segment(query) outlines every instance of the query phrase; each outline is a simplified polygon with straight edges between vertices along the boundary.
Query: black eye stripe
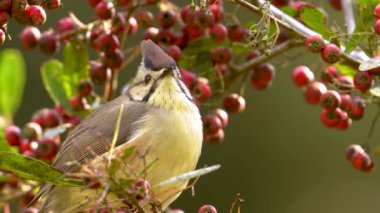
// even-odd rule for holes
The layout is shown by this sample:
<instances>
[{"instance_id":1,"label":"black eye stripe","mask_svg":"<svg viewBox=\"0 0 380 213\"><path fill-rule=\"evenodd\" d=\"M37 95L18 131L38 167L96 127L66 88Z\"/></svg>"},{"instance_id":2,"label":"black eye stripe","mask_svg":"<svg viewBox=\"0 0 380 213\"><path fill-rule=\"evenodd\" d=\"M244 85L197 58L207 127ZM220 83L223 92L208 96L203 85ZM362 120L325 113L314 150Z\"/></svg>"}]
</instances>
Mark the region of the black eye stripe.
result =
<instances>
[{"instance_id":1,"label":"black eye stripe","mask_svg":"<svg viewBox=\"0 0 380 213\"><path fill-rule=\"evenodd\" d=\"M146 75L144 81L145 84L148 84L152 79L151 75Z\"/></svg>"}]
</instances>

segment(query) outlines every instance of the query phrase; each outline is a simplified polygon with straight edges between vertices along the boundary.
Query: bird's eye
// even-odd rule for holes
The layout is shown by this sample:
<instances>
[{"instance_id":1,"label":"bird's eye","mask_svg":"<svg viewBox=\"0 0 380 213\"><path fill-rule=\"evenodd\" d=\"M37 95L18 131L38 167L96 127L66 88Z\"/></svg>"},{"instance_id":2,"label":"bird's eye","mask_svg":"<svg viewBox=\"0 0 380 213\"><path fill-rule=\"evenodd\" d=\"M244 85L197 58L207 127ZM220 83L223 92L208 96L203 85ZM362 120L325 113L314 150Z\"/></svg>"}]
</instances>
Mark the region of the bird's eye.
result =
<instances>
[{"instance_id":1,"label":"bird's eye","mask_svg":"<svg viewBox=\"0 0 380 213\"><path fill-rule=\"evenodd\" d=\"M152 79L151 75L146 75L144 81L145 84L148 84L151 80Z\"/></svg>"}]
</instances>

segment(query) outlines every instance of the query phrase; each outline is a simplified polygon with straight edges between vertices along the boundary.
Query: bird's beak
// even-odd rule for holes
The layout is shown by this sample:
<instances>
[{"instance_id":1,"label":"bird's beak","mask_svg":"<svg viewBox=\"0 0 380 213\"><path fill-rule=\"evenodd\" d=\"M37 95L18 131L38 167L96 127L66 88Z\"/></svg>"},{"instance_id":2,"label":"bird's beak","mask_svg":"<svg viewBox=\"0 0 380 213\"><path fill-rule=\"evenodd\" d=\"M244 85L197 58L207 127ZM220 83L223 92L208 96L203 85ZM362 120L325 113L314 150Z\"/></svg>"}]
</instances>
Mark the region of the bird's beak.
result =
<instances>
[{"instance_id":1,"label":"bird's beak","mask_svg":"<svg viewBox=\"0 0 380 213\"><path fill-rule=\"evenodd\" d=\"M162 74L161 77L164 78L168 76L174 77L174 72L175 68L171 67L166 69L165 69Z\"/></svg>"}]
</instances>

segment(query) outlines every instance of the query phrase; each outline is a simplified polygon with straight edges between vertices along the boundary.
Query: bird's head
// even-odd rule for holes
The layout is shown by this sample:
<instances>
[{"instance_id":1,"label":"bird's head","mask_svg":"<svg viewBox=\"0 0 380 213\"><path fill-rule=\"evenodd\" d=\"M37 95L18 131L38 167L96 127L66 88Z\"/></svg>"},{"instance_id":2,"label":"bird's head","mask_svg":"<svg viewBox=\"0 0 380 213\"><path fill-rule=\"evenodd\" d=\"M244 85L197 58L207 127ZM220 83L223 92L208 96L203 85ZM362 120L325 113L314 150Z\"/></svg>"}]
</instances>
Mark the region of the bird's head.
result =
<instances>
[{"instance_id":1,"label":"bird's head","mask_svg":"<svg viewBox=\"0 0 380 213\"><path fill-rule=\"evenodd\" d=\"M126 93L132 100L136 101L145 102L153 106L162 107L168 109L179 109L185 110L194 105L192 97L190 93L182 81L181 76L174 60L168 55L158 46L150 40L146 40L141 42L142 62L134 79L128 87Z\"/></svg>"}]
</instances>

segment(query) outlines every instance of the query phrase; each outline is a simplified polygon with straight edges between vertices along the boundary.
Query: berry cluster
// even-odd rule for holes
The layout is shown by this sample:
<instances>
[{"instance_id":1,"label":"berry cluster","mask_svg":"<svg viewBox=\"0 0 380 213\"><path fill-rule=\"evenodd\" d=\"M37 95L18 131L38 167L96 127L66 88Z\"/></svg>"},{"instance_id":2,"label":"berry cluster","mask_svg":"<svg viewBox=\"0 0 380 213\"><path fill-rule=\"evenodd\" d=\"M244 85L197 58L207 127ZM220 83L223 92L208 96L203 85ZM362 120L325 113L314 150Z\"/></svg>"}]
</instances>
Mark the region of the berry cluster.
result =
<instances>
[{"instance_id":1,"label":"berry cluster","mask_svg":"<svg viewBox=\"0 0 380 213\"><path fill-rule=\"evenodd\" d=\"M52 10L56 9L62 5L60 0L2 0L0 3L0 45L3 44L6 38L6 34L7 26L8 22L11 17L18 22L22 24L27 24L37 26L44 24L46 20L46 14L45 10Z\"/></svg>"}]
</instances>

